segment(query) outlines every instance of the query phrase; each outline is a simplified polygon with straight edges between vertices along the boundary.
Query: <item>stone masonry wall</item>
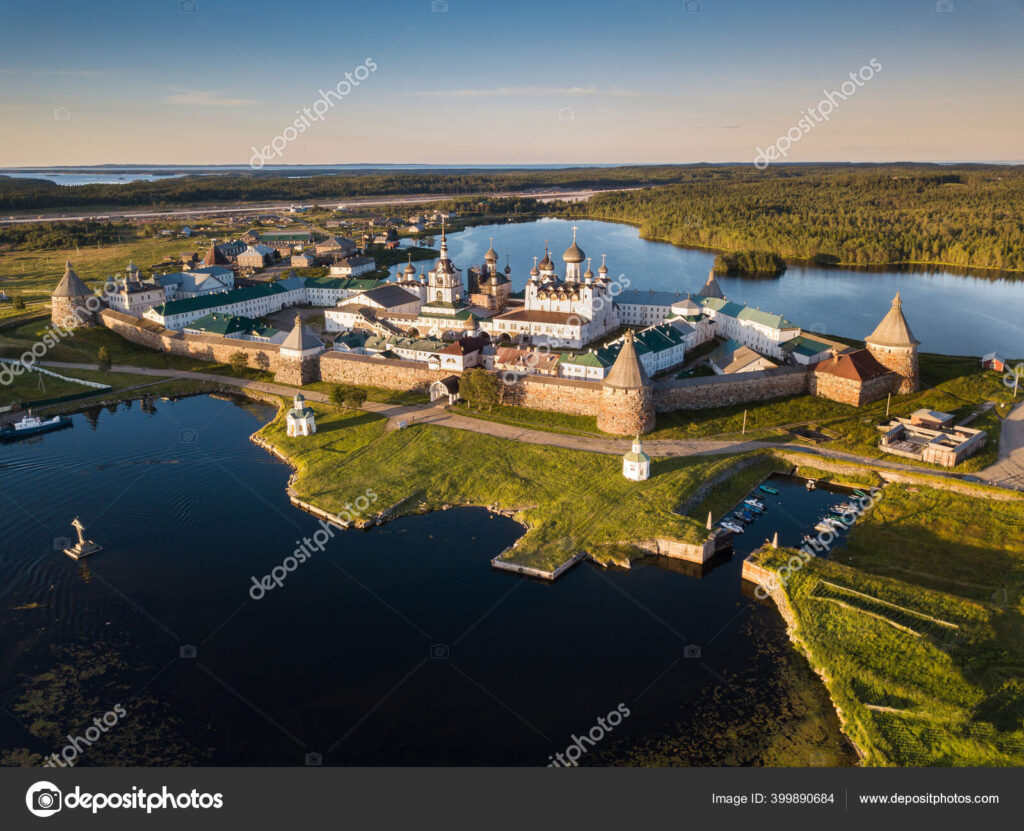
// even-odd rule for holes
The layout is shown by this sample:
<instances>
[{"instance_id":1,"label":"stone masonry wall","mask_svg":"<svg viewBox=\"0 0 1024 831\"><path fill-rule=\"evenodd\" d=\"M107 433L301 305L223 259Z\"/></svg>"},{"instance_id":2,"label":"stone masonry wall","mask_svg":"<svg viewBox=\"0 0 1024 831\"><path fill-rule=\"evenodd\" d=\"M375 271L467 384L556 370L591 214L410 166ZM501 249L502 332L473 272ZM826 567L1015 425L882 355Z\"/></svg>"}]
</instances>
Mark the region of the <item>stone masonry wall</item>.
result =
<instances>
[{"instance_id":1,"label":"stone masonry wall","mask_svg":"<svg viewBox=\"0 0 1024 831\"><path fill-rule=\"evenodd\" d=\"M637 435L647 433L654 429L655 421L655 413L650 388L632 389L627 390L608 387L603 390L601 407L598 413L597 425L599 429L605 432L618 435Z\"/></svg>"},{"instance_id":2,"label":"stone masonry wall","mask_svg":"<svg viewBox=\"0 0 1024 831\"><path fill-rule=\"evenodd\" d=\"M101 323L107 328L129 341L152 349L211 362L227 363L233 354L240 351L247 356L249 366L273 372L277 372L279 360L279 347L275 344L260 343L208 335L187 335L175 330L170 330L152 321L105 308L99 315Z\"/></svg>"},{"instance_id":3,"label":"stone masonry wall","mask_svg":"<svg viewBox=\"0 0 1024 831\"><path fill-rule=\"evenodd\" d=\"M433 381L451 375L451 371L430 369L424 362L374 359L369 356L328 351L318 356L321 380L331 383L373 386L391 389L426 392Z\"/></svg>"},{"instance_id":4,"label":"stone masonry wall","mask_svg":"<svg viewBox=\"0 0 1024 831\"><path fill-rule=\"evenodd\" d=\"M918 355L916 348L888 348L868 344L867 347L877 361L900 376L899 380L893 388L893 392L903 394L914 392L919 389L919 378Z\"/></svg>"},{"instance_id":5,"label":"stone masonry wall","mask_svg":"<svg viewBox=\"0 0 1024 831\"><path fill-rule=\"evenodd\" d=\"M720 407L807 393L807 368L794 366L726 376L719 376L668 381L658 384L654 392L654 404L657 412Z\"/></svg>"},{"instance_id":6,"label":"stone masonry wall","mask_svg":"<svg viewBox=\"0 0 1024 831\"><path fill-rule=\"evenodd\" d=\"M892 375L885 375L862 382L837 376L829 373L811 371L808 382L808 390L810 394L858 407L885 397L893 388L896 377Z\"/></svg>"},{"instance_id":7,"label":"stone masonry wall","mask_svg":"<svg viewBox=\"0 0 1024 831\"><path fill-rule=\"evenodd\" d=\"M600 383L567 379L558 379L541 376L523 376L512 384L502 384L502 404L552 411L573 415L596 416L600 408L602 397L602 387Z\"/></svg>"}]
</instances>

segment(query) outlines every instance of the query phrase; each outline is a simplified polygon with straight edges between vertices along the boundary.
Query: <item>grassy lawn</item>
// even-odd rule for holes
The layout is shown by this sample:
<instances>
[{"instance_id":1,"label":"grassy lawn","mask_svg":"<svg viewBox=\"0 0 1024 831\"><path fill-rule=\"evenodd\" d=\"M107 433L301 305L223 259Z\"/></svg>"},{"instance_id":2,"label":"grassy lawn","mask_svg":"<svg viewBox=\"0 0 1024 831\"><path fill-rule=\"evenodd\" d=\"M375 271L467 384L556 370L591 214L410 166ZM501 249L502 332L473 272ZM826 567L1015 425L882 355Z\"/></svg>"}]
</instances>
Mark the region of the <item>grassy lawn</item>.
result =
<instances>
[{"instance_id":1,"label":"grassy lawn","mask_svg":"<svg viewBox=\"0 0 1024 831\"><path fill-rule=\"evenodd\" d=\"M744 415L747 411L747 438L770 439L789 435L781 429L806 424L835 437L827 443L827 447L874 458L886 458L914 465L912 460L886 455L879 450L877 425L886 421L886 400L858 408L825 399L804 395L713 409L658 414L657 426L650 439L727 438L739 438ZM988 436L985 448L956 468L959 473L979 470L993 463L997 459L1001 421L1010 411L1013 393L1003 383L1001 374L981 370L976 359L924 354L921 358L922 390L915 394L892 397L889 416L908 416L917 409L925 408L953 413L959 422L987 402L995 402L996 406L973 421L970 426L985 430ZM921 464L922 469L940 469L935 466Z\"/></svg>"},{"instance_id":2,"label":"grassy lawn","mask_svg":"<svg viewBox=\"0 0 1024 831\"><path fill-rule=\"evenodd\" d=\"M354 413L318 406L318 433L308 438L286 438L282 414L261 433L292 460L298 472L294 486L301 498L335 513L368 489L379 495L373 512L397 504L396 514L468 504L518 510L528 531L507 557L514 562L550 570L583 549L603 560L619 561L638 552L632 543L662 535L697 542L707 534L703 523L673 512L700 483L734 464L731 457L654 460L651 479L637 484L622 478L618 456L524 444L480 434L421 424L386 433L384 419L366 412Z\"/></svg>"},{"instance_id":3,"label":"grassy lawn","mask_svg":"<svg viewBox=\"0 0 1024 831\"><path fill-rule=\"evenodd\" d=\"M476 411L463 402L449 408L451 412L467 416L509 425L550 432L575 435L602 436L608 435L598 430L596 417L588 416L578 416L536 409L499 405L488 411Z\"/></svg>"},{"instance_id":4,"label":"grassy lawn","mask_svg":"<svg viewBox=\"0 0 1024 831\"><path fill-rule=\"evenodd\" d=\"M197 251L201 254L208 245L207 237L187 239L136 237L126 230L121 244L54 250L0 250L0 287L10 294L20 294L26 297L47 298L64 273L65 262L70 260L75 271L86 283L94 287L105 281L108 274L123 272L129 261L133 261L148 276L154 267L163 261L165 256Z\"/></svg>"},{"instance_id":5,"label":"grassy lawn","mask_svg":"<svg viewBox=\"0 0 1024 831\"><path fill-rule=\"evenodd\" d=\"M877 506L851 530L846 547L835 553L834 561L814 559L790 576L785 590L797 617L795 639L807 652L813 665L823 670L830 693L845 714L852 739L867 753L869 765L1024 765L1024 553L1024 503L977 499L919 486L889 485ZM764 564L777 569L794 551L762 551Z\"/></svg>"},{"instance_id":6,"label":"grassy lawn","mask_svg":"<svg viewBox=\"0 0 1024 831\"><path fill-rule=\"evenodd\" d=\"M17 402L35 401L67 395L88 392L94 388L33 372L26 372L16 377L11 384L0 386L0 407ZM59 373L65 376L109 385L116 390L152 382L154 378L132 374L74 370ZM95 390L97 395L103 395L105 391ZM43 386L39 387L41 377Z\"/></svg>"},{"instance_id":7,"label":"grassy lawn","mask_svg":"<svg viewBox=\"0 0 1024 831\"><path fill-rule=\"evenodd\" d=\"M174 369L224 375L258 381L273 381L273 373L252 368L237 372L228 364L212 363L184 356L178 356L146 348L133 343L106 329L96 328L78 330L48 351L42 361L49 361L83 363L97 363L99 349L105 347L112 363L158 369ZM0 333L0 356L16 358L23 354L49 328L46 322L34 322Z\"/></svg>"},{"instance_id":8,"label":"grassy lawn","mask_svg":"<svg viewBox=\"0 0 1024 831\"><path fill-rule=\"evenodd\" d=\"M399 406L413 406L429 404L430 399L428 394L421 392L366 386L359 387L367 393L367 400L371 401ZM322 381L304 385L301 389L305 392L314 391L329 395L337 385L332 383Z\"/></svg>"}]
</instances>

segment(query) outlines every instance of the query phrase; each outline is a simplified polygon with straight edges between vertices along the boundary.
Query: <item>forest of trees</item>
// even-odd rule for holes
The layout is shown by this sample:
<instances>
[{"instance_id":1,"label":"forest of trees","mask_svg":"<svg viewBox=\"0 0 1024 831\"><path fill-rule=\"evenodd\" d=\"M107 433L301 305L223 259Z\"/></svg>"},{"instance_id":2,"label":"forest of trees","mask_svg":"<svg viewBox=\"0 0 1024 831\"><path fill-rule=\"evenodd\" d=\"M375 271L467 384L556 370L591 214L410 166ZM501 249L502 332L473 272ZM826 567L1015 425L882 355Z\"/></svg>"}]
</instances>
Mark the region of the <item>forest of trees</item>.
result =
<instances>
[{"instance_id":1,"label":"forest of trees","mask_svg":"<svg viewBox=\"0 0 1024 831\"><path fill-rule=\"evenodd\" d=\"M762 172L733 168L700 182L597 195L587 204L572 208L569 213L590 218L623 221L638 225L642 237L730 252L762 251L790 259L849 265L920 263L1024 271L1024 168L999 166L795 166Z\"/></svg>"},{"instance_id":2,"label":"forest of trees","mask_svg":"<svg viewBox=\"0 0 1024 831\"><path fill-rule=\"evenodd\" d=\"M0 226L0 246L9 246L14 249L41 250L62 249L99 244L108 244L118 242L120 233L125 227L107 222L89 221L37 223L18 225Z\"/></svg>"},{"instance_id":3,"label":"forest of trees","mask_svg":"<svg viewBox=\"0 0 1024 831\"><path fill-rule=\"evenodd\" d=\"M719 254L715 259L713 269L716 274L726 275L779 276L787 269L784 259L775 253L748 250L739 252Z\"/></svg>"},{"instance_id":4,"label":"forest of trees","mask_svg":"<svg viewBox=\"0 0 1024 831\"><path fill-rule=\"evenodd\" d=\"M58 185L44 179L22 179L0 176L0 211L69 208L192 205L227 202L256 202L292 200L322 202L348 198L395 195L442 194L456 196L461 194L514 191L546 187L591 188L662 184L686 180L685 168L666 166L662 167L578 168L537 171L479 171L436 170L413 172L384 172L371 170L294 178L284 173L236 172L169 177L154 181L138 181L122 184Z\"/></svg>"},{"instance_id":5,"label":"forest of trees","mask_svg":"<svg viewBox=\"0 0 1024 831\"><path fill-rule=\"evenodd\" d=\"M204 174L117 185L59 186L47 181L0 177L0 210L152 206L281 200L328 203L346 198L408 194L446 194L455 209L487 210L471 193L497 194L541 188L636 188L599 194L587 202L570 206L536 205L528 197L507 202L491 196L491 210L523 215L536 212L629 222L638 226L643 237L711 249L737 256L719 267L763 272L768 257L858 266L917 263L1024 272L1024 166L906 164L861 164L774 165L762 172L749 165L647 166L520 171L434 170L407 172L368 170L290 178L273 172ZM77 234L79 229L66 224L52 233ZM26 241L12 239L6 229L0 241L22 246ZM53 241L41 239L38 248L58 247Z\"/></svg>"}]
</instances>

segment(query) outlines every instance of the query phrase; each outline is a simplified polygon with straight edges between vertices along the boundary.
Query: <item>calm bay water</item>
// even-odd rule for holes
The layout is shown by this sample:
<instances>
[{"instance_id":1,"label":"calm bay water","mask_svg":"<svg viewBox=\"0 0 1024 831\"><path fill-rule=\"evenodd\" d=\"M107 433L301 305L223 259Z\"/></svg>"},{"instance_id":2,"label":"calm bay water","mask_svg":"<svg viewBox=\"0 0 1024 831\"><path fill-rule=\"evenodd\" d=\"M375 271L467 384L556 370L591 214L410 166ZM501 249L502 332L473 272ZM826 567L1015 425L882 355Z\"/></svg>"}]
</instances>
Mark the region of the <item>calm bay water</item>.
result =
<instances>
[{"instance_id":1,"label":"calm bay water","mask_svg":"<svg viewBox=\"0 0 1024 831\"><path fill-rule=\"evenodd\" d=\"M1017 280L964 276L946 272L862 271L791 266L779 279L721 278L720 283L728 298L780 314L807 330L863 339L885 315L897 290L902 294L905 315L925 352L979 356L994 351L1013 357L1024 355L1024 279ZM697 293L702 287L715 257L714 253L641 240L633 226L602 222L546 219L528 223L478 226L450 235L449 247L453 261L462 269L481 264L491 236L503 269L508 253L515 291L523 288L535 256L543 257L544 241L548 238L559 273L565 273L560 255L571 244L573 223L579 226L578 242L592 260L595 273L605 253L611 276L628 278L630 289Z\"/></svg>"},{"instance_id":2,"label":"calm bay water","mask_svg":"<svg viewBox=\"0 0 1024 831\"><path fill-rule=\"evenodd\" d=\"M76 415L73 429L0 448L0 502L4 515L0 552L0 763L26 763L26 753L52 754L117 703L128 715L87 750L80 764L305 764L308 753L322 754L323 764L544 764L622 703L632 714L596 747L588 761L649 763L670 758L698 764L743 763L750 749L776 738L774 763L819 764L851 761L822 687L790 647L778 614L741 594L738 554L702 576L689 564L649 559L626 571L580 566L552 586L493 572L488 561L518 537L520 526L479 509L460 509L402 519L366 532L342 532L262 599L250 598L251 577L266 574L320 527L310 516L291 507L283 491L290 469L246 440L272 413L266 406L202 396L144 407L139 403ZM55 550L77 514L104 551L79 564ZM700 646L700 657L685 657L691 645Z\"/></svg>"}]
</instances>

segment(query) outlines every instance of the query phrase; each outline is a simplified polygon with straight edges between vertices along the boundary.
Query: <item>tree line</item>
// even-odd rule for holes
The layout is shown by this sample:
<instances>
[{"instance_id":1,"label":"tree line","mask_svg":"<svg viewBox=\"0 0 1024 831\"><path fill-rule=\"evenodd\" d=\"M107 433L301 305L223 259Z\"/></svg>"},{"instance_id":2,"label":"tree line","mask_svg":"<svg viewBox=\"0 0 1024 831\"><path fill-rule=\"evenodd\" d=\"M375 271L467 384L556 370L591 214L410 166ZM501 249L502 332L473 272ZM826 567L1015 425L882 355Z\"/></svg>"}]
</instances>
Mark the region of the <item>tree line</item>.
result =
<instances>
[{"instance_id":1,"label":"tree line","mask_svg":"<svg viewBox=\"0 0 1024 831\"><path fill-rule=\"evenodd\" d=\"M597 195L588 203L565 210L565 214L637 224L643 237L727 252L744 252L741 257L776 255L785 259L857 266L913 263L1024 271L1024 168L992 165L937 166L785 166L762 172L736 168L703 181Z\"/></svg>"}]
</instances>

